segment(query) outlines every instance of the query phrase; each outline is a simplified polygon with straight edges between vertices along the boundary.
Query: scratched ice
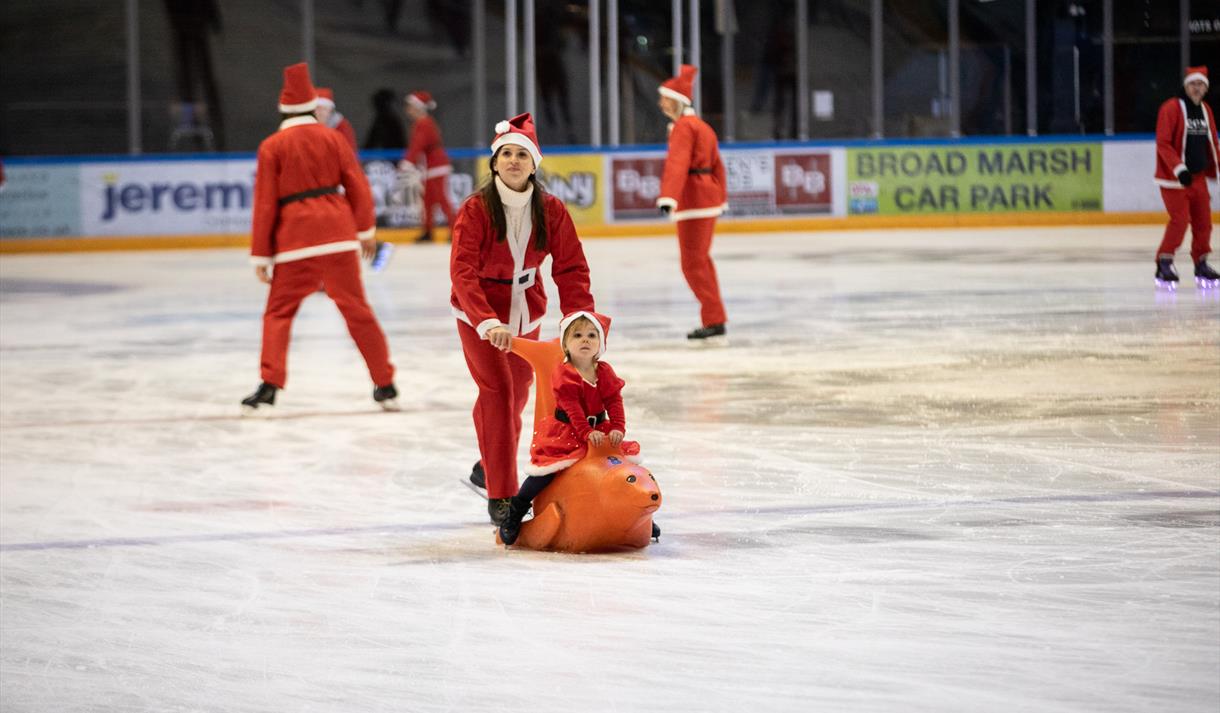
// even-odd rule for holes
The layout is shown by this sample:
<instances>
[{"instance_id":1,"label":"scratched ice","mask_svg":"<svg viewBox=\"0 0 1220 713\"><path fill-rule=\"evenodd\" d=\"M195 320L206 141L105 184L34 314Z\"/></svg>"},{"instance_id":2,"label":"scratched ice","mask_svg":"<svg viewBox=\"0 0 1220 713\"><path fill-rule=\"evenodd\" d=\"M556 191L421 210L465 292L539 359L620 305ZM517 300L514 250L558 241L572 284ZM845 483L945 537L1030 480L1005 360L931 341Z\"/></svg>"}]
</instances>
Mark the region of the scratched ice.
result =
<instances>
[{"instance_id":1,"label":"scratched ice","mask_svg":"<svg viewBox=\"0 0 1220 713\"><path fill-rule=\"evenodd\" d=\"M715 245L733 340L725 350L688 350L681 337L697 320L671 238L588 241L599 308L615 317L608 357L625 379L630 430L664 489L661 542L637 553L591 557L508 551L495 546L479 500L459 482L476 457L469 414L474 397L449 310L446 247L405 246L385 273L367 276L368 291L391 339L405 411L386 415L373 406L369 379L333 305L320 295L307 301L296 325L288 386L271 421L240 420L236 403L256 385L262 289L240 250L9 256L0 261L0 710L17 711L1209 711L1220 709L1220 304L1186 280L1176 296L1155 293L1152 280L1159 226L723 235Z\"/></svg>"}]
</instances>

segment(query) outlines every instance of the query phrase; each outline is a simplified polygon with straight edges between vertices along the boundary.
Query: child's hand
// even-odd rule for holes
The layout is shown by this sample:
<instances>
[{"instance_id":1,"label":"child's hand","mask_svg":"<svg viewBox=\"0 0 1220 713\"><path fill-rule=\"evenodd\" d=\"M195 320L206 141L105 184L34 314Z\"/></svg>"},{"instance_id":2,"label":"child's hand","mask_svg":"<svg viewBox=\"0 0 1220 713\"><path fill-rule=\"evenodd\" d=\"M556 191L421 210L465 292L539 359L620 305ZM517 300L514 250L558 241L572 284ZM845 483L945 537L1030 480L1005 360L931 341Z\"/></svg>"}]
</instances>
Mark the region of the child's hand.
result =
<instances>
[{"instance_id":1,"label":"child's hand","mask_svg":"<svg viewBox=\"0 0 1220 713\"><path fill-rule=\"evenodd\" d=\"M605 439L605 434L599 431L595 430L588 435L588 441L595 446L601 446Z\"/></svg>"},{"instance_id":2,"label":"child's hand","mask_svg":"<svg viewBox=\"0 0 1220 713\"><path fill-rule=\"evenodd\" d=\"M609 438L609 442L611 446L618 447L622 442L624 438L624 432L617 430L613 430L608 434Z\"/></svg>"}]
</instances>

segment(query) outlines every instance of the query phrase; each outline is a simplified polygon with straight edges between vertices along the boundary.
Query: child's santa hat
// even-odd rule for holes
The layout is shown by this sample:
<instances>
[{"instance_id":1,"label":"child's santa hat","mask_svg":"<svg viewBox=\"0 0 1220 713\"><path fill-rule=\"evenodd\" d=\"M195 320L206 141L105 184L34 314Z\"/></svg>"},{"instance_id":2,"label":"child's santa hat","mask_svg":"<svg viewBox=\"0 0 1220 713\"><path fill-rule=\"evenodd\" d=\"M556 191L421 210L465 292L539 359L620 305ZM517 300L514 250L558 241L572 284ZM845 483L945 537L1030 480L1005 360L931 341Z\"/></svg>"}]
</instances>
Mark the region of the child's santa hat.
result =
<instances>
[{"instance_id":1,"label":"child's santa hat","mask_svg":"<svg viewBox=\"0 0 1220 713\"><path fill-rule=\"evenodd\" d=\"M607 349L607 337L611 321L611 317L594 312L581 310L573 312L563 317L560 323L560 332L561 348L563 344L563 337L568 327L579 318L583 317L592 322L600 338L599 350L596 358L602 357Z\"/></svg>"},{"instance_id":2,"label":"child's santa hat","mask_svg":"<svg viewBox=\"0 0 1220 713\"><path fill-rule=\"evenodd\" d=\"M1202 66L1187 67L1183 83L1184 85L1192 81L1198 80L1202 80L1205 86L1209 86L1208 70L1207 66Z\"/></svg>"},{"instance_id":3,"label":"child's santa hat","mask_svg":"<svg viewBox=\"0 0 1220 713\"><path fill-rule=\"evenodd\" d=\"M491 149L493 156L502 145L512 144L524 147L532 156L536 167L541 163L542 157L537 139L535 126L531 114L527 112L507 120L498 122L495 127L496 135L491 145Z\"/></svg>"},{"instance_id":4,"label":"child's santa hat","mask_svg":"<svg viewBox=\"0 0 1220 713\"><path fill-rule=\"evenodd\" d=\"M334 95L332 89L325 87L316 87L318 106L327 106L333 109L335 106Z\"/></svg>"},{"instance_id":5,"label":"child's santa hat","mask_svg":"<svg viewBox=\"0 0 1220 713\"><path fill-rule=\"evenodd\" d=\"M693 87L694 79L698 69L692 65L682 64L680 68L679 75L664 82L658 88L659 93L663 96L676 100L685 105L692 105Z\"/></svg>"},{"instance_id":6,"label":"child's santa hat","mask_svg":"<svg viewBox=\"0 0 1220 713\"><path fill-rule=\"evenodd\" d=\"M427 111L436 110L437 104L428 91L419 90L409 93L405 98L408 103L420 109Z\"/></svg>"},{"instance_id":7,"label":"child's santa hat","mask_svg":"<svg viewBox=\"0 0 1220 713\"><path fill-rule=\"evenodd\" d=\"M287 114L293 114L309 112L315 110L317 105L317 93L311 81L307 64L299 63L286 67L283 71L283 85L279 99L279 112Z\"/></svg>"}]
</instances>

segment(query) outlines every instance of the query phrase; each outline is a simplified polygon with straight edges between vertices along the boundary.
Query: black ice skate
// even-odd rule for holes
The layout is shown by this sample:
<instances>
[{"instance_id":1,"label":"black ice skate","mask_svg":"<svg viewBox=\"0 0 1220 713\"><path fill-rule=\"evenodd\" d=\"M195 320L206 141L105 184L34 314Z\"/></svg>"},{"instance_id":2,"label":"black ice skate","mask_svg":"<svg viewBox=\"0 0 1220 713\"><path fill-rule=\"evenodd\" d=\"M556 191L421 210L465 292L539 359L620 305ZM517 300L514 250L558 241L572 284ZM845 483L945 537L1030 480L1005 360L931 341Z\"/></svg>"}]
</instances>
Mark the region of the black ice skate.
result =
<instances>
[{"instance_id":1,"label":"black ice skate","mask_svg":"<svg viewBox=\"0 0 1220 713\"><path fill-rule=\"evenodd\" d=\"M659 542L661 531L659 527L654 521L651 526L651 536L654 541Z\"/></svg>"},{"instance_id":2,"label":"black ice skate","mask_svg":"<svg viewBox=\"0 0 1220 713\"><path fill-rule=\"evenodd\" d=\"M500 540L507 546L513 545L518 538L524 517L530 509L531 503L520 498L512 497L506 515L499 527Z\"/></svg>"},{"instance_id":3,"label":"black ice skate","mask_svg":"<svg viewBox=\"0 0 1220 713\"><path fill-rule=\"evenodd\" d=\"M488 498L488 513L492 523L497 526L501 525L507 518L512 498Z\"/></svg>"},{"instance_id":4,"label":"black ice skate","mask_svg":"<svg viewBox=\"0 0 1220 713\"><path fill-rule=\"evenodd\" d=\"M477 461L473 467L469 479L472 484L481 489L485 489L486 487L485 473L481 461Z\"/></svg>"},{"instance_id":5,"label":"black ice skate","mask_svg":"<svg viewBox=\"0 0 1220 713\"><path fill-rule=\"evenodd\" d=\"M262 382L255 392L241 401L243 415L252 415L256 414L265 415L269 413L274 405L278 387L266 382Z\"/></svg>"},{"instance_id":6,"label":"black ice skate","mask_svg":"<svg viewBox=\"0 0 1220 713\"><path fill-rule=\"evenodd\" d=\"M727 339L725 325L722 323L698 328L688 333L687 336L688 344L701 346L704 345L710 346L727 344Z\"/></svg>"},{"instance_id":7,"label":"black ice skate","mask_svg":"<svg viewBox=\"0 0 1220 713\"><path fill-rule=\"evenodd\" d=\"M433 242L432 235L430 231L423 231L415 238L414 242L418 244L429 243Z\"/></svg>"},{"instance_id":8,"label":"black ice skate","mask_svg":"<svg viewBox=\"0 0 1220 713\"><path fill-rule=\"evenodd\" d=\"M1194 273L1197 287L1204 289L1214 289L1220 287L1220 273L1218 273L1207 264L1206 259L1202 259L1195 264Z\"/></svg>"},{"instance_id":9,"label":"black ice skate","mask_svg":"<svg viewBox=\"0 0 1220 713\"><path fill-rule=\"evenodd\" d=\"M401 410L397 400L398 393L393 383L383 386L376 387L373 393L374 400L386 411L397 411Z\"/></svg>"},{"instance_id":10,"label":"black ice skate","mask_svg":"<svg viewBox=\"0 0 1220 713\"><path fill-rule=\"evenodd\" d=\"M1172 291L1176 290L1179 278L1174 267L1172 258L1163 257L1158 259L1155 280L1156 286L1160 289Z\"/></svg>"}]
</instances>

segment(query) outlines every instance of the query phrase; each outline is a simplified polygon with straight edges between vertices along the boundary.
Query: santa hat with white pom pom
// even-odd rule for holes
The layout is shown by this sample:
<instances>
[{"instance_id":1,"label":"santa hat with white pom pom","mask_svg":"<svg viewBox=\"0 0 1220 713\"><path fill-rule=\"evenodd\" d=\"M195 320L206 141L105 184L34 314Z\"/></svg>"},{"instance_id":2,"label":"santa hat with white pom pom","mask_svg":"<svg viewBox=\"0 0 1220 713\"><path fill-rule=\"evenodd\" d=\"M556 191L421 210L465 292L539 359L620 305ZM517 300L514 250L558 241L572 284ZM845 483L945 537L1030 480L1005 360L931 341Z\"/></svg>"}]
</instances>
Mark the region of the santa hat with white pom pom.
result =
<instances>
[{"instance_id":1,"label":"santa hat with white pom pom","mask_svg":"<svg viewBox=\"0 0 1220 713\"><path fill-rule=\"evenodd\" d=\"M538 144L534 122L530 113L524 113L505 121L503 120L496 124L495 129L496 135L491 145L491 150L493 155L503 146L509 144L517 145L526 149L534 159L535 167L543 160Z\"/></svg>"}]
</instances>

